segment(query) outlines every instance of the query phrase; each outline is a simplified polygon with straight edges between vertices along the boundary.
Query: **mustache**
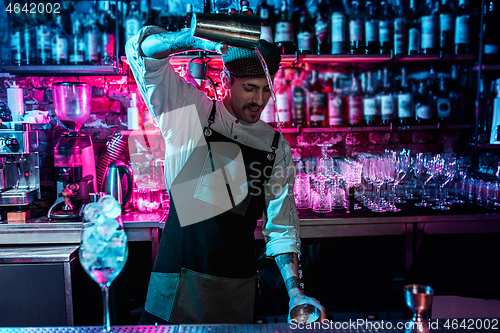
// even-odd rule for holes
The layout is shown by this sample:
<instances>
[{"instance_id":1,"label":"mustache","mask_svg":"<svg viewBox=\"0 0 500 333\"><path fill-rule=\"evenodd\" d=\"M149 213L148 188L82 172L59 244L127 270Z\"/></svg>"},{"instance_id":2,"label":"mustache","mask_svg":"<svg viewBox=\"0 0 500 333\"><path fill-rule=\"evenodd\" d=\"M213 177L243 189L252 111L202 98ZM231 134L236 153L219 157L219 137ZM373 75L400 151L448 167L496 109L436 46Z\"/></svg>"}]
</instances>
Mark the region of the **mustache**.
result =
<instances>
[{"instance_id":1,"label":"mustache","mask_svg":"<svg viewBox=\"0 0 500 333\"><path fill-rule=\"evenodd\" d=\"M259 105L255 103L248 103L244 105L244 108L250 108L254 107L263 108L263 105Z\"/></svg>"}]
</instances>

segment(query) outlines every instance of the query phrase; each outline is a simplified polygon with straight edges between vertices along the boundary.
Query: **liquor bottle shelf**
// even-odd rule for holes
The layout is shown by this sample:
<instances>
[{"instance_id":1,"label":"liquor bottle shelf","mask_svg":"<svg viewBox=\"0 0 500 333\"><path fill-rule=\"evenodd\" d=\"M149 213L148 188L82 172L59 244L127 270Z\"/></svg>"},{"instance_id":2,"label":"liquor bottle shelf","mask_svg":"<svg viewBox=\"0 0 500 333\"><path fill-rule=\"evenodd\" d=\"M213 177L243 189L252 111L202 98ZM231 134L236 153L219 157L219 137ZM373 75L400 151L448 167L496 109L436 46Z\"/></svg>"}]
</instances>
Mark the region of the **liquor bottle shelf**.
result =
<instances>
[{"instance_id":1,"label":"liquor bottle shelf","mask_svg":"<svg viewBox=\"0 0 500 333\"><path fill-rule=\"evenodd\" d=\"M484 64L486 65L482 65L482 71L500 71L500 64ZM473 67L474 71L478 71L479 70L479 66L475 66Z\"/></svg>"},{"instance_id":2,"label":"liquor bottle shelf","mask_svg":"<svg viewBox=\"0 0 500 333\"><path fill-rule=\"evenodd\" d=\"M478 148L482 149L491 150L499 150L500 148L500 144L485 144L479 143L478 146Z\"/></svg>"},{"instance_id":3,"label":"liquor bottle shelf","mask_svg":"<svg viewBox=\"0 0 500 333\"><path fill-rule=\"evenodd\" d=\"M301 55L297 57L294 55L282 55L281 65L286 67L295 64L361 64L390 62L399 63L406 63L436 61L450 62L455 61L471 61L475 60L475 56L471 54L461 55L423 55L425 54L403 56L379 55L326 55ZM196 55L176 55L171 58L170 63L174 66L188 65L191 60L197 57ZM220 55L208 55L211 59L209 63L211 67L222 68L222 59ZM129 64L125 56L121 58L122 62Z\"/></svg>"},{"instance_id":4,"label":"liquor bottle shelf","mask_svg":"<svg viewBox=\"0 0 500 333\"><path fill-rule=\"evenodd\" d=\"M72 75L76 76L83 75L126 75L117 70L116 65L46 65L22 66L6 66L0 72L16 75L43 76L52 76L59 75L63 76Z\"/></svg>"}]
</instances>

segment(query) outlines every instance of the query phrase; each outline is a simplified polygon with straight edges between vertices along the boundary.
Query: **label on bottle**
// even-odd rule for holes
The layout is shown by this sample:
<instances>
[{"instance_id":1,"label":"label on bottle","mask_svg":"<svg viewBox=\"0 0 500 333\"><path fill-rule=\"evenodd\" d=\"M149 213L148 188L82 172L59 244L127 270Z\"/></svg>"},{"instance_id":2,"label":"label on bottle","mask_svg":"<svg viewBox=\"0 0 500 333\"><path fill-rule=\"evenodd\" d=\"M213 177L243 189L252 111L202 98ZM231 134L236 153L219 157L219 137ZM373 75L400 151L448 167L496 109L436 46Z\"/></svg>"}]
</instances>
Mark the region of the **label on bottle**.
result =
<instances>
[{"instance_id":1,"label":"label on bottle","mask_svg":"<svg viewBox=\"0 0 500 333\"><path fill-rule=\"evenodd\" d=\"M441 33L441 36L443 31L450 31L450 32L454 30L455 20L455 16L452 14L440 14L439 18L440 22L439 24Z\"/></svg>"},{"instance_id":2,"label":"label on bottle","mask_svg":"<svg viewBox=\"0 0 500 333\"><path fill-rule=\"evenodd\" d=\"M340 12L334 12L331 17L331 23L332 31L331 29L332 50L332 54L345 54L346 27L346 17L344 13Z\"/></svg>"},{"instance_id":3,"label":"label on bottle","mask_svg":"<svg viewBox=\"0 0 500 333\"><path fill-rule=\"evenodd\" d=\"M421 16L421 32L422 30L421 39L421 49L431 49L437 47L436 43L437 21L435 14L428 16Z\"/></svg>"},{"instance_id":4,"label":"label on bottle","mask_svg":"<svg viewBox=\"0 0 500 333\"><path fill-rule=\"evenodd\" d=\"M382 21L382 19L379 23L379 38L380 42L391 42L393 34L391 22L389 21Z\"/></svg>"},{"instance_id":5,"label":"label on bottle","mask_svg":"<svg viewBox=\"0 0 500 333\"><path fill-rule=\"evenodd\" d=\"M271 99L270 98L267 104L264 108L261 114L261 120L267 123L274 123L276 115L274 114L276 113L275 104L273 100Z\"/></svg>"},{"instance_id":6,"label":"label on bottle","mask_svg":"<svg viewBox=\"0 0 500 333\"><path fill-rule=\"evenodd\" d=\"M365 24L365 34L366 42L378 42L379 40L379 35L378 22L376 21L366 21Z\"/></svg>"},{"instance_id":7,"label":"label on bottle","mask_svg":"<svg viewBox=\"0 0 500 333\"><path fill-rule=\"evenodd\" d=\"M364 101L363 102L364 116L375 116L379 115L377 111L376 103L376 99L374 98L366 98L362 100Z\"/></svg>"},{"instance_id":8,"label":"label on bottle","mask_svg":"<svg viewBox=\"0 0 500 333\"><path fill-rule=\"evenodd\" d=\"M321 92L309 92L309 111L310 109L309 115L310 121L324 121L326 118L326 114L325 116L327 105L326 94Z\"/></svg>"},{"instance_id":9,"label":"label on bottle","mask_svg":"<svg viewBox=\"0 0 500 333\"><path fill-rule=\"evenodd\" d=\"M437 98L437 103L436 101L437 109L437 114L438 118L450 118L451 116L451 103L449 98Z\"/></svg>"},{"instance_id":10,"label":"label on bottle","mask_svg":"<svg viewBox=\"0 0 500 333\"><path fill-rule=\"evenodd\" d=\"M315 23L315 31L316 37L319 43L323 42L328 32L328 24L326 20L321 16L319 15Z\"/></svg>"},{"instance_id":11,"label":"label on bottle","mask_svg":"<svg viewBox=\"0 0 500 333\"><path fill-rule=\"evenodd\" d=\"M57 62L68 59L68 39L60 35L57 35L53 37L52 46L52 52L53 60Z\"/></svg>"},{"instance_id":12,"label":"label on bottle","mask_svg":"<svg viewBox=\"0 0 500 333\"><path fill-rule=\"evenodd\" d=\"M291 22L278 22L275 27L276 31L275 36L275 43L286 42L293 42L294 40L293 26Z\"/></svg>"},{"instance_id":13,"label":"label on bottle","mask_svg":"<svg viewBox=\"0 0 500 333\"><path fill-rule=\"evenodd\" d=\"M416 110L416 117L422 119L428 120L432 119L432 107L431 109L430 105L423 105L419 104L421 105L417 105Z\"/></svg>"},{"instance_id":14,"label":"label on bottle","mask_svg":"<svg viewBox=\"0 0 500 333\"><path fill-rule=\"evenodd\" d=\"M305 115L306 107L306 95L304 89L301 87L295 87L293 90L293 99L292 118L294 122L295 122L299 121L304 122L306 117Z\"/></svg>"},{"instance_id":15,"label":"label on bottle","mask_svg":"<svg viewBox=\"0 0 500 333\"><path fill-rule=\"evenodd\" d=\"M349 120L349 124L356 125L362 124L364 116L363 111L363 102L361 98L359 97L350 97L348 102L349 108L349 114L348 116Z\"/></svg>"},{"instance_id":16,"label":"label on bottle","mask_svg":"<svg viewBox=\"0 0 500 333\"><path fill-rule=\"evenodd\" d=\"M406 28L406 20L403 18L397 18L394 22L394 52L396 55L399 54L406 54L407 50L406 43L406 34L405 36Z\"/></svg>"},{"instance_id":17,"label":"label on bottle","mask_svg":"<svg viewBox=\"0 0 500 333\"><path fill-rule=\"evenodd\" d=\"M349 23L349 29L350 41L363 41L364 39L364 34L362 22L358 20L351 20Z\"/></svg>"},{"instance_id":18,"label":"label on bottle","mask_svg":"<svg viewBox=\"0 0 500 333\"><path fill-rule=\"evenodd\" d=\"M328 97L328 103L329 125L332 126L336 126L345 125L346 119L345 108L345 104L343 99L339 96L329 92Z\"/></svg>"},{"instance_id":19,"label":"label on bottle","mask_svg":"<svg viewBox=\"0 0 500 333\"><path fill-rule=\"evenodd\" d=\"M403 94L398 94L397 99L398 97L398 117L401 118L413 118L413 99L411 94L410 93L407 93Z\"/></svg>"},{"instance_id":20,"label":"label on bottle","mask_svg":"<svg viewBox=\"0 0 500 333\"><path fill-rule=\"evenodd\" d=\"M260 17L263 21L264 20L269 18L269 13L268 8L261 8L260 11Z\"/></svg>"},{"instance_id":21,"label":"label on bottle","mask_svg":"<svg viewBox=\"0 0 500 333\"><path fill-rule=\"evenodd\" d=\"M79 39L75 36L72 42L72 47L70 55L69 60L71 64L80 64L84 63L84 48L85 46L82 39Z\"/></svg>"},{"instance_id":22,"label":"label on bottle","mask_svg":"<svg viewBox=\"0 0 500 333\"><path fill-rule=\"evenodd\" d=\"M261 26L261 34L260 39L263 39L269 42L269 43L273 43L272 29L271 26Z\"/></svg>"},{"instance_id":23,"label":"label on bottle","mask_svg":"<svg viewBox=\"0 0 500 333\"><path fill-rule=\"evenodd\" d=\"M302 32L297 35L299 52L300 51L312 51L313 49L313 36L311 33L307 32Z\"/></svg>"},{"instance_id":24,"label":"label on bottle","mask_svg":"<svg viewBox=\"0 0 500 333\"><path fill-rule=\"evenodd\" d=\"M389 119L393 119L394 117L394 105L393 96L391 95L382 95L381 98L381 109L382 119L386 120Z\"/></svg>"},{"instance_id":25,"label":"label on bottle","mask_svg":"<svg viewBox=\"0 0 500 333\"><path fill-rule=\"evenodd\" d=\"M94 61L98 61L99 59L98 41L98 37L97 33L91 32L90 32L86 34L87 47L87 60Z\"/></svg>"},{"instance_id":26,"label":"label on bottle","mask_svg":"<svg viewBox=\"0 0 500 333\"><path fill-rule=\"evenodd\" d=\"M498 54L499 52L499 45L489 44L485 44L484 49L484 53L487 54Z\"/></svg>"},{"instance_id":27,"label":"label on bottle","mask_svg":"<svg viewBox=\"0 0 500 333\"><path fill-rule=\"evenodd\" d=\"M411 28L409 31L409 51L419 51L420 39L420 33L418 29L416 28Z\"/></svg>"},{"instance_id":28,"label":"label on bottle","mask_svg":"<svg viewBox=\"0 0 500 333\"><path fill-rule=\"evenodd\" d=\"M290 114L288 106L288 102L287 93L285 92L276 95L276 121L283 122L290 122Z\"/></svg>"},{"instance_id":29,"label":"label on bottle","mask_svg":"<svg viewBox=\"0 0 500 333\"><path fill-rule=\"evenodd\" d=\"M454 40L456 45L457 44L465 44L469 43L470 39L469 20L469 15L464 15L462 16L458 16L456 19L455 36Z\"/></svg>"},{"instance_id":30,"label":"label on bottle","mask_svg":"<svg viewBox=\"0 0 500 333\"><path fill-rule=\"evenodd\" d=\"M138 33L141 27L140 22L135 17L131 17L125 20L125 41L127 41Z\"/></svg>"}]
</instances>

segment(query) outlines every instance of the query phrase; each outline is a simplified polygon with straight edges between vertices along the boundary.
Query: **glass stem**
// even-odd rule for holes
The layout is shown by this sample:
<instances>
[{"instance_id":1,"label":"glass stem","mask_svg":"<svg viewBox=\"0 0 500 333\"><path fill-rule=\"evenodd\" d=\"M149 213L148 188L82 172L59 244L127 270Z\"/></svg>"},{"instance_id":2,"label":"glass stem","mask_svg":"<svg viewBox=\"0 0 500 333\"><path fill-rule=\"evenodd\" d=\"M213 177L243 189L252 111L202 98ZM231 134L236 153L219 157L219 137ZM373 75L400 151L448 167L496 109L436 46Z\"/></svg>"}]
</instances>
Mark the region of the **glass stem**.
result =
<instances>
[{"instance_id":1,"label":"glass stem","mask_svg":"<svg viewBox=\"0 0 500 333\"><path fill-rule=\"evenodd\" d=\"M101 287L102 291L103 307L103 333L107 333L110 332L110 326L109 305L109 287L105 285Z\"/></svg>"}]
</instances>

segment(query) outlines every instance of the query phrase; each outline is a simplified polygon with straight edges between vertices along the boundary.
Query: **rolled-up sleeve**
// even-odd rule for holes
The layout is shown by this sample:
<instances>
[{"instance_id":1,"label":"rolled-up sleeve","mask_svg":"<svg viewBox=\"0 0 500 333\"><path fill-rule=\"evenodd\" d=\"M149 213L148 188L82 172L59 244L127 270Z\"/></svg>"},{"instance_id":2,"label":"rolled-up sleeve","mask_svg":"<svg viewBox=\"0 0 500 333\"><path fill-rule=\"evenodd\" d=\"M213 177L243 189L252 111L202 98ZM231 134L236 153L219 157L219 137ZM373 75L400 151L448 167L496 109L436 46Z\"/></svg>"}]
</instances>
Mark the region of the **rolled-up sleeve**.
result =
<instances>
[{"instance_id":1,"label":"rolled-up sleeve","mask_svg":"<svg viewBox=\"0 0 500 333\"><path fill-rule=\"evenodd\" d=\"M266 256L273 257L285 253L298 253L300 244L299 231L299 218L295 206L294 199L290 200L288 193L288 186L290 186L292 193L296 172L289 143L284 139L286 156L287 168L285 168L285 162L282 152L281 143L276 152L277 159L273 168L270 179L266 185L266 194L265 198L266 208L263 215L262 232L266 245ZM286 169L288 169L289 184L287 184L287 174ZM291 216L292 204L295 215Z\"/></svg>"},{"instance_id":2,"label":"rolled-up sleeve","mask_svg":"<svg viewBox=\"0 0 500 333\"><path fill-rule=\"evenodd\" d=\"M141 48L141 44L148 35L163 33L168 32L164 29L157 27L148 26L141 29L137 35L129 39L125 47L125 51L130 67L142 96L149 110L162 132L165 133L174 128L182 119L177 119L176 115L182 116L180 112L168 116L169 124L162 124L163 117L160 117L163 113L181 109L196 104L198 113L201 113L199 109L210 108L211 102L206 95L191 84L187 82L177 73L169 62L171 57L160 59L151 58L144 55Z\"/></svg>"}]
</instances>

